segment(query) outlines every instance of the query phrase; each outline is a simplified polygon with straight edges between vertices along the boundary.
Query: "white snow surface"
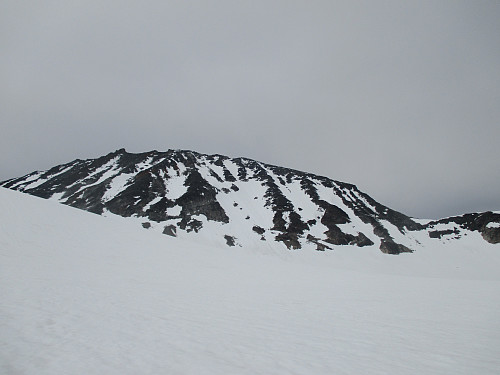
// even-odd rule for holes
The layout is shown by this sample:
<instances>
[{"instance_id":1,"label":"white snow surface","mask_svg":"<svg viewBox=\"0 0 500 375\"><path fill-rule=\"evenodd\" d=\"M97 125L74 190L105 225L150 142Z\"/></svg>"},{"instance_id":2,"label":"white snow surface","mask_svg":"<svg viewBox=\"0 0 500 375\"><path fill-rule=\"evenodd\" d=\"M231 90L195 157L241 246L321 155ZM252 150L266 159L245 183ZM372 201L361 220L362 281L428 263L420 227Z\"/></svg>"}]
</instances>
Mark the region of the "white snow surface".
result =
<instances>
[{"instance_id":1,"label":"white snow surface","mask_svg":"<svg viewBox=\"0 0 500 375\"><path fill-rule=\"evenodd\" d=\"M0 374L431 374L497 374L500 367L500 248L470 234L459 246L442 244L421 248L412 254L386 255L372 248L340 247L327 252L273 250L269 247L242 248L216 247L141 229L135 223L114 216L107 218L0 187L0 327Z\"/></svg>"}]
</instances>

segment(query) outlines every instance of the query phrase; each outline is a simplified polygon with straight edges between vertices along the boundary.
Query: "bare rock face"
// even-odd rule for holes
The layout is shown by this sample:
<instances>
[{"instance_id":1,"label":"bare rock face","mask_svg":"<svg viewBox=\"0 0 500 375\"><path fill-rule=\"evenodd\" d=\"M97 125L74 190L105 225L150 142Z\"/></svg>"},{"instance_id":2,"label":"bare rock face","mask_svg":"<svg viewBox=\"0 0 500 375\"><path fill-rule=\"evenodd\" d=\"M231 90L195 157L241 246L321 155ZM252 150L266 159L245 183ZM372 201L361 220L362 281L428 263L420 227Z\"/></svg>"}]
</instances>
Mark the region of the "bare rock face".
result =
<instances>
[{"instance_id":1,"label":"bare rock face","mask_svg":"<svg viewBox=\"0 0 500 375\"><path fill-rule=\"evenodd\" d=\"M279 241L284 243L288 249L299 249L301 248L301 244L298 240L298 236L296 233L292 233L288 232L289 233L282 233L277 235L276 237L276 241Z\"/></svg>"},{"instance_id":2,"label":"bare rock face","mask_svg":"<svg viewBox=\"0 0 500 375\"><path fill-rule=\"evenodd\" d=\"M496 229L491 228L493 229L486 229L481 233L483 238L488 242L492 244L496 244L500 243L500 228L494 228Z\"/></svg>"},{"instance_id":3,"label":"bare rock face","mask_svg":"<svg viewBox=\"0 0 500 375\"><path fill-rule=\"evenodd\" d=\"M445 230L440 230L430 231L429 233L429 237L431 238L435 238L440 239L444 236L449 235L458 235L459 233L460 232L456 229L449 229Z\"/></svg>"},{"instance_id":4,"label":"bare rock face","mask_svg":"<svg viewBox=\"0 0 500 375\"><path fill-rule=\"evenodd\" d=\"M217 221L225 223L229 223L229 218L216 198L218 191L204 179L197 170L193 170L186 179L185 183L187 187L187 192L177 199L176 203L182 207L181 216L184 218L190 217L194 215L204 215L208 220Z\"/></svg>"},{"instance_id":5,"label":"bare rock face","mask_svg":"<svg viewBox=\"0 0 500 375\"><path fill-rule=\"evenodd\" d=\"M310 242L315 244L316 246L316 250L320 251L331 250L332 250L332 248L323 243L322 243L320 239L310 234L307 235L307 240Z\"/></svg>"},{"instance_id":6,"label":"bare rock face","mask_svg":"<svg viewBox=\"0 0 500 375\"><path fill-rule=\"evenodd\" d=\"M484 225L484 226L481 231L482 237L488 242L492 244L496 244L500 243L500 221L491 221Z\"/></svg>"},{"instance_id":7,"label":"bare rock face","mask_svg":"<svg viewBox=\"0 0 500 375\"><path fill-rule=\"evenodd\" d=\"M414 251L405 246L394 242L392 241L382 241L380 246L380 250L384 253L387 254L391 254L393 255L403 253L410 253Z\"/></svg>"},{"instance_id":8,"label":"bare rock face","mask_svg":"<svg viewBox=\"0 0 500 375\"><path fill-rule=\"evenodd\" d=\"M171 150L164 152L154 151L136 154L121 149L99 158L73 161L41 172L34 172L22 177L0 182L0 186L45 198L55 199L64 204L98 214L112 214L140 219L144 228L163 231L165 235L176 236L182 232L191 236L224 238L227 246L261 246L272 247L274 242L280 242L291 250L311 248L321 251L333 250L338 246L371 246L380 241L380 250L388 255L414 251L419 244L414 235L421 235L436 241L458 241L466 231L478 231L488 243L500 244L500 214L490 212L469 214L426 222L420 222L380 204L353 185L308 173L267 164L244 158L231 158L220 155L205 155L191 151Z\"/></svg>"},{"instance_id":9,"label":"bare rock face","mask_svg":"<svg viewBox=\"0 0 500 375\"><path fill-rule=\"evenodd\" d=\"M360 232L359 231L358 235L351 240L351 244L354 244L358 246L359 247L370 246L374 244L373 241L371 241L367 236Z\"/></svg>"}]
</instances>

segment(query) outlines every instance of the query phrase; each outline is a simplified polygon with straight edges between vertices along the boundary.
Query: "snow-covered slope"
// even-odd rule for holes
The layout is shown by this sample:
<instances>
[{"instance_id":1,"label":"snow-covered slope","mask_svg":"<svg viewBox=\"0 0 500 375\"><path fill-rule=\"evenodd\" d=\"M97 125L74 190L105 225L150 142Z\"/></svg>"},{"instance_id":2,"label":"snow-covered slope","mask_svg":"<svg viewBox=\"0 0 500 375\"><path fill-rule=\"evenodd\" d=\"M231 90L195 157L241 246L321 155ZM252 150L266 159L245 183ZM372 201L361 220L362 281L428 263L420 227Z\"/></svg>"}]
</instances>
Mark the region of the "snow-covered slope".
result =
<instances>
[{"instance_id":1,"label":"snow-covered slope","mask_svg":"<svg viewBox=\"0 0 500 375\"><path fill-rule=\"evenodd\" d=\"M180 237L191 237L213 245L299 249L304 248L327 250L341 246L374 247L391 254L417 250L428 243L456 242L474 233L480 233L485 240L491 243L500 243L500 214L490 212L466 215L434 221L413 219L380 204L352 185L307 173L266 164L243 158L232 159L219 155L205 155L190 151L171 150L166 152L155 151L139 154L131 154L122 149L97 159L78 160L41 172L36 172L0 183L1 186L60 202L106 216L119 215L153 231Z\"/></svg>"},{"instance_id":2,"label":"snow-covered slope","mask_svg":"<svg viewBox=\"0 0 500 375\"><path fill-rule=\"evenodd\" d=\"M7 374L385 374L497 374L500 367L500 273L500 253L495 245L476 241L480 233L473 233L460 243L421 248L418 252L392 257L364 248L354 251L346 246L331 252L289 252L276 249L212 247L149 232L118 216L105 218L7 189L0 189L0 373Z\"/></svg>"}]
</instances>

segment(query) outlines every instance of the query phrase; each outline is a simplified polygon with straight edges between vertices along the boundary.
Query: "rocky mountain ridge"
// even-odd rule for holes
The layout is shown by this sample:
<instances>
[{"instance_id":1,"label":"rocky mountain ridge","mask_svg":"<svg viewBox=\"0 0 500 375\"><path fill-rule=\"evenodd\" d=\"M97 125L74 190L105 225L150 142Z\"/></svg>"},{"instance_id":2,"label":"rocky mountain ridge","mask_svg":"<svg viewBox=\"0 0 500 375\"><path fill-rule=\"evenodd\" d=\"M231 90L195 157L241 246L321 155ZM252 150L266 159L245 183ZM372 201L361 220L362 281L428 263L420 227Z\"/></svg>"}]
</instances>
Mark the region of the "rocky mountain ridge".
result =
<instances>
[{"instance_id":1,"label":"rocky mountain ridge","mask_svg":"<svg viewBox=\"0 0 500 375\"><path fill-rule=\"evenodd\" d=\"M136 154L121 149L99 158L75 161L2 182L0 186L52 200L101 215L116 215L136 221L145 228L160 231L167 235L192 238L230 246L285 246L289 249L311 248L318 250L330 250L337 246L377 246L383 253L396 254L413 251L426 244L458 241L465 236L481 234L482 238L491 243L500 243L500 213L490 212L474 213L437 220L412 219L379 203L353 185L308 173L267 164L245 158L231 158L220 155L206 155L191 151L171 150L164 152L154 151Z\"/></svg>"}]
</instances>

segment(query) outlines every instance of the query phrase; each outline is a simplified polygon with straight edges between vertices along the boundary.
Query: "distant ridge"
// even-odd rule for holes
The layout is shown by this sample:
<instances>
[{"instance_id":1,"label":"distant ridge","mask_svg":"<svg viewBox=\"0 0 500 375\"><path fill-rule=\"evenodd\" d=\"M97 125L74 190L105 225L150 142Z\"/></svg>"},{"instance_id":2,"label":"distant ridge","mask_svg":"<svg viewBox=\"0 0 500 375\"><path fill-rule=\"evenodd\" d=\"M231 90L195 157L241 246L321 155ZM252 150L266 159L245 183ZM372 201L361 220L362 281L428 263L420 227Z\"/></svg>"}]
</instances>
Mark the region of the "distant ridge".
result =
<instances>
[{"instance_id":1,"label":"distant ridge","mask_svg":"<svg viewBox=\"0 0 500 375\"><path fill-rule=\"evenodd\" d=\"M500 214L492 212L473 213L431 221L413 219L379 203L353 185L313 174L267 164L245 158L231 158L220 155L207 155L185 150L152 151L134 154L121 149L95 159L77 160L51 168L1 182L0 186L48 199L105 216L118 215L136 221L146 229L160 231L169 236L188 237L220 245L237 246L285 246L289 249L302 249L331 250L337 246L376 247L385 253L394 254L414 251L428 244L459 242L464 236L476 236L492 244L500 243Z\"/></svg>"}]
</instances>

